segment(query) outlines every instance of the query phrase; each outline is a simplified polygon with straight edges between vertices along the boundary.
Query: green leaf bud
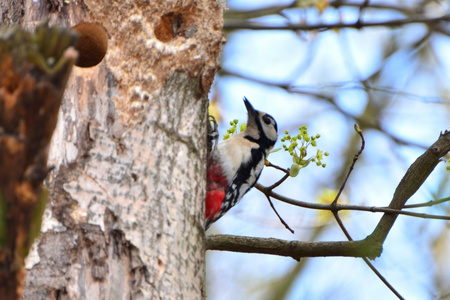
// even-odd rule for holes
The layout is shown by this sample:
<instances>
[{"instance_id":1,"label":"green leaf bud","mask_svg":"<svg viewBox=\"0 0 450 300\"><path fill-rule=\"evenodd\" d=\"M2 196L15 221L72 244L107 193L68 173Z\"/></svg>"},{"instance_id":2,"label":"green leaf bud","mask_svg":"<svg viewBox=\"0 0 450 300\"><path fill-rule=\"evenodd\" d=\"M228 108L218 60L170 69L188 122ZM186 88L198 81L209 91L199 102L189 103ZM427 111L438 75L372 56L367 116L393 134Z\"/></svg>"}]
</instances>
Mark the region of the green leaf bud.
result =
<instances>
[{"instance_id":1,"label":"green leaf bud","mask_svg":"<svg viewBox=\"0 0 450 300\"><path fill-rule=\"evenodd\" d=\"M296 177L298 175L301 168L302 167L297 164L293 164L291 167L289 176L290 175L292 177Z\"/></svg>"}]
</instances>

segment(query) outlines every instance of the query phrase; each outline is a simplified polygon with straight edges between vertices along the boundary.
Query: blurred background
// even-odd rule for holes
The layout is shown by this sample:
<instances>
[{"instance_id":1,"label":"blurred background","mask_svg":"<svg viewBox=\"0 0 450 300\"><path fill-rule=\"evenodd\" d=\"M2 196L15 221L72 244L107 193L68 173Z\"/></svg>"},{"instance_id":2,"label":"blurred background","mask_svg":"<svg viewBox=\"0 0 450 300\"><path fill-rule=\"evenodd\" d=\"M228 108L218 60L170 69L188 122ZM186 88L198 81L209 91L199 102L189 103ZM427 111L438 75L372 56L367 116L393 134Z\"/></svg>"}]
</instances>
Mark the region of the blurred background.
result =
<instances>
[{"instance_id":1,"label":"blurred background","mask_svg":"<svg viewBox=\"0 0 450 300\"><path fill-rule=\"evenodd\" d=\"M366 148L357 163L341 198L341 202L358 205L383 207L389 205L396 187L408 168L438 137L440 132L449 128L450 96L450 2L429 0L377 1L352 0L348 1L307 0L301 1L229 0L225 18L226 43L222 57L222 70L218 73L211 94L211 112L219 119L221 135L225 133L234 118L246 123L246 110L241 98L246 96L256 109L269 113L277 120L280 137L285 129L295 134L301 125L307 125L310 135L320 134L318 148L331 154L323 159L326 168L309 165L294 178L290 178L274 191L301 201L330 203L341 185L354 156L362 143L352 126L356 123L362 128L366 143ZM290 258L265 255L207 251L207 296L209 300L245 299L398 299L360 258L305 258L299 263ZM387 238L382 255L373 262L376 268L405 299L450 299L450 234L449 221L400 216ZM206 234L225 234L307 241L327 241L346 240L331 213L292 206L273 199L274 205L282 217L296 233L291 233L282 225L262 193L254 188L230 211L210 228ZM450 197L450 172L445 170L449 163L444 162L439 165L417 193L406 204L412 204ZM363 239L373 231L382 214L378 213L349 211L339 214L353 239ZM449 201L435 206L408 210L437 215L450 215ZM258 183L269 186L285 174L272 168L265 168ZM292 159L284 150L269 155L270 162L285 168L291 167ZM317 28L318 24L347 24L349 26ZM408 20L400 26L391 26L392 20ZM299 26L306 26L300 30L271 28ZM259 30L247 29L256 24ZM274 148L282 148L279 140Z\"/></svg>"}]
</instances>

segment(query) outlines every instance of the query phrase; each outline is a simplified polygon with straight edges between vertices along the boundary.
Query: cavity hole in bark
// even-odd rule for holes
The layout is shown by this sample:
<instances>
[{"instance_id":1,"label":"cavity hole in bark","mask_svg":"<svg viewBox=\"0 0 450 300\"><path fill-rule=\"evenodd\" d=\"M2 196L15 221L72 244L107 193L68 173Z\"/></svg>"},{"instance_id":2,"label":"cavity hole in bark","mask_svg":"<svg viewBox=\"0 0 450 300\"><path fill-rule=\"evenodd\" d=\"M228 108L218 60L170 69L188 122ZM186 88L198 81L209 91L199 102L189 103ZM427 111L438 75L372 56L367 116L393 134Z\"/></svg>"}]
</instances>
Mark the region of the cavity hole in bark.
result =
<instances>
[{"instance_id":1,"label":"cavity hole in bark","mask_svg":"<svg viewBox=\"0 0 450 300\"><path fill-rule=\"evenodd\" d=\"M76 66L85 68L94 66L100 63L105 56L107 51L108 43L108 35L105 29L101 24L97 23L92 23L82 22L71 28L74 31L78 33L79 37L76 47L77 51L79 52L79 56L77 61Z\"/></svg>"},{"instance_id":2,"label":"cavity hole in bark","mask_svg":"<svg viewBox=\"0 0 450 300\"><path fill-rule=\"evenodd\" d=\"M183 24L183 18L182 14L174 12L170 12L162 16L159 22L154 31L156 38L161 41L165 43L170 41L176 38L180 34L178 34L180 29Z\"/></svg>"}]
</instances>

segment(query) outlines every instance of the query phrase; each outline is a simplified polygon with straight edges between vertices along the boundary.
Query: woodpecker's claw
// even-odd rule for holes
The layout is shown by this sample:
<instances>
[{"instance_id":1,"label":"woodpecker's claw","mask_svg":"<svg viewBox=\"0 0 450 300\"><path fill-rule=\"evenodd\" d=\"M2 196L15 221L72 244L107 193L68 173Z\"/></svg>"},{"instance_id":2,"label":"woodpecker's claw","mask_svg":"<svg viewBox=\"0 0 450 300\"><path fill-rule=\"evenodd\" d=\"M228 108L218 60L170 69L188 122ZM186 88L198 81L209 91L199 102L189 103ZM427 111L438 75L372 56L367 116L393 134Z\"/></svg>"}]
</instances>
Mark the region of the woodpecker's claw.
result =
<instances>
[{"instance_id":1,"label":"woodpecker's claw","mask_svg":"<svg viewBox=\"0 0 450 300\"><path fill-rule=\"evenodd\" d=\"M209 119L208 138L208 144L211 143L211 148L209 149L212 149L212 144L214 144L214 149L217 145L219 136L218 128L218 124L214 116L210 115L209 114Z\"/></svg>"}]
</instances>

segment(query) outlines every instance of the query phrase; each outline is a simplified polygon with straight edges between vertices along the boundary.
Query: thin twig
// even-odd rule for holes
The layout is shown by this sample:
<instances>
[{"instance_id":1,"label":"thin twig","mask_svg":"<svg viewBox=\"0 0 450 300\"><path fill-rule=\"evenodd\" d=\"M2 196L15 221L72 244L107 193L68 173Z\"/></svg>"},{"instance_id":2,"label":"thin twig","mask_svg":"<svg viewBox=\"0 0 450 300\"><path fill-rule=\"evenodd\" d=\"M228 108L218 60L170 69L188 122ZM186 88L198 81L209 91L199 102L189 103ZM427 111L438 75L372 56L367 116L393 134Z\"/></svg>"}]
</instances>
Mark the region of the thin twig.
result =
<instances>
[{"instance_id":1,"label":"thin twig","mask_svg":"<svg viewBox=\"0 0 450 300\"><path fill-rule=\"evenodd\" d=\"M367 9L378 10L386 10L384 11L392 10L396 12L399 12L406 15L410 15L415 13L414 7L408 8L404 6L399 6L391 5L387 3L386 4L382 3L367 3L366 7ZM356 8L361 7L361 3L359 1L353 2L344 1L340 0L330 1L330 6L335 8L348 7L354 7Z\"/></svg>"},{"instance_id":2,"label":"thin twig","mask_svg":"<svg viewBox=\"0 0 450 300\"><path fill-rule=\"evenodd\" d=\"M353 241L353 240L350 235L343 223L339 216L337 211L332 211L333 214L339 226L348 240Z\"/></svg>"},{"instance_id":3,"label":"thin twig","mask_svg":"<svg viewBox=\"0 0 450 300\"><path fill-rule=\"evenodd\" d=\"M280 221L285 227L287 229L293 234L294 234L294 230L290 228L290 227L279 214L275 208L270 198L267 194L268 191L272 191L275 188L282 184L289 176L289 171L286 170L269 162L269 166L285 172L285 174L281 179L265 189L267 192L263 192L265 195L271 207L279 219Z\"/></svg>"},{"instance_id":4,"label":"thin twig","mask_svg":"<svg viewBox=\"0 0 450 300\"><path fill-rule=\"evenodd\" d=\"M389 214L398 214L406 216L415 217L419 218L430 219L445 220L450 221L450 216L444 215L437 215L421 213L417 213L408 211L393 209L386 207L367 207L359 206L361 207L351 205L344 208L340 208L340 210L353 210L364 211L377 212L381 212Z\"/></svg>"},{"instance_id":5,"label":"thin twig","mask_svg":"<svg viewBox=\"0 0 450 300\"><path fill-rule=\"evenodd\" d=\"M297 1L293 1L283 6L277 5L266 7L260 9L244 10L235 10L231 9L224 12L224 19L230 19L241 20L266 16L279 14L288 9L297 7ZM396 6L387 4L379 3L381 4L375 3L364 5L366 9L375 10L391 11L399 12L407 16L416 14L416 7L409 8L402 6ZM336 0L329 3L330 7L338 9L342 7L352 7L361 8L361 2L349 2L340 0Z\"/></svg>"},{"instance_id":6,"label":"thin twig","mask_svg":"<svg viewBox=\"0 0 450 300\"><path fill-rule=\"evenodd\" d=\"M416 17L397 19L386 21L365 22L357 23L344 23L324 24L304 25L306 24L286 25L268 25L261 23L245 21L225 20L224 30L249 29L250 30L298 30L311 31L316 30L323 31L335 29L351 28L358 29L366 27L396 27L414 23L435 24L441 22L448 22L450 19L450 14L438 17L431 18L421 17Z\"/></svg>"},{"instance_id":7,"label":"thin twig","mask_svg":"<svg viewBox=\"0 0 450 300\"><path fill-rule=\"evenodd\" d=\"M267 167L271 167L281 171L285 173L285 174L289 174L289 170L273 164L269 161L267 161L268 165L267 163Z\"/></svg>"},{"instance_id":8,"label":"thin twig","mask_svg":"<svg viewBox=\"0 0 450 300\"><path fill-rule=\"evenodd\" d=\"M334 205L336 204L343 190L344 189L350 175L353 170L354 166L356 163L359 157L362 153L365 147L365 140L362 131L359 127L359 125L355 124L354 126L355 130L359 135L361 139L361 147L360 149L354 157L351 165L345 179L340 188L335 198L332 203Z\"/></svg>"},{"instance_id":9,"label":"thin twig","mask_svg":"<svg viewBox=\"0 0 450 300\"><path fill-rule=\"evenodd\" d=\"M359 14L358 19L355 25L358 27L356 28L361 28L362 21L362 17L364 10L369 4L370 0L364 0L364 2L359 8Z\"/></svg>"},{"instance_id":10,"label":"thin twig","mask_svg":"<svg viewBox=\"0 0 450 300\"><path fill-rule=\"evenodd\" d=\"M278 213L273 204L269 196L266 195L266 197L271 207L275 213L278 217L280 221L285 227L287 229L293 234L294 234L294 230L290 228L290 227L283 219Z\"/></svg>"},{"instance_id":11,"label":"thin twig","mask_svg":"<svg viewBox=\"0 0 450 300\"><path fill-rule=\"evenodd\" d=\"M267 189L271 191L272 190L279 186L280 185L290 176L288 172L287 174L286 174L278 181L271 185L272 186L267 187Z\"/></svg>"},{"instance_id":12,"label":"thin twig","mask_svg":"<svg viewBox=\"0 0 450 300\"><path fill-rule=\"evenodd\" d=\"M402 300L404 299L400 294L389 282L375 267L370 261L367 257L361 257L368 266L381 281L395 294L398 298ZM338 211L333 211L333 214L339 226L349 241L353 241L352 237L351 236L345 227L342 221L338 215Z\"/></svg>"},{"instance_id":13,"label":"thin twig","mask_svg":"<svg viewBox=\"0 0 450 300\"><path fill-rule=\"evenodd\" d=\"M346 205L337 203L334 207L330 204L325 204L315 203L297 200L284 196L273 191L270 191L265 187L258 183L254 186L257 189L271 197L280 201L300 207L319 210L324 210L331 211L335 210L338 211L345 210L362 211L376 213L380 213L397 214L414 217L429 219L450 220L450 216L444 215L435 215L422 213L418 213L407 211L394 209L386 207L382 207L353 205Z\"/></svg>"},{"instance_id":14,"label":"thin twig","mask_svg":"<svg viewBox=\"0 0 450 300\"><path fill-rule=\"evenodd\" d=\"M364 260L364 261L369 267L378 277L398 298L402 300L404 299L395 289L387 280L373 265L368 258L364 257L361 258Z\"/></svg>"},{"instance_id":15,"label":"thin twig","mask_svg":"<svg viewBox=\"0 0 450 300\"><path fill-rule=\"evenodd\" d=\"M448 197L441 199L433 200L423 203L406 205L405 204L404 208L414 208L429 207L446 202L450 201L450 197Z\"/></svg>"},{"instance_id":16,"label":"thin twig","mask_svg":"<svg viewBox=\"0 0 450 300\"><path fill-rule=\"evenodd\" d=\"M267 189L267 191L271 191L283 183L289 176L289 170L283 168L273 164L268 161L268 167L272 167L281 171L285 172L285 174L281 179L265 189ZM271 207L279 219L280 221L285 227L287 229L293 234L294 234L294 230L290 228L290 227L279 214L275 208L272 201L271 202L270 196L267 195L267 193L263 192L265 195Z\"/></svg>"}]
</instances>

